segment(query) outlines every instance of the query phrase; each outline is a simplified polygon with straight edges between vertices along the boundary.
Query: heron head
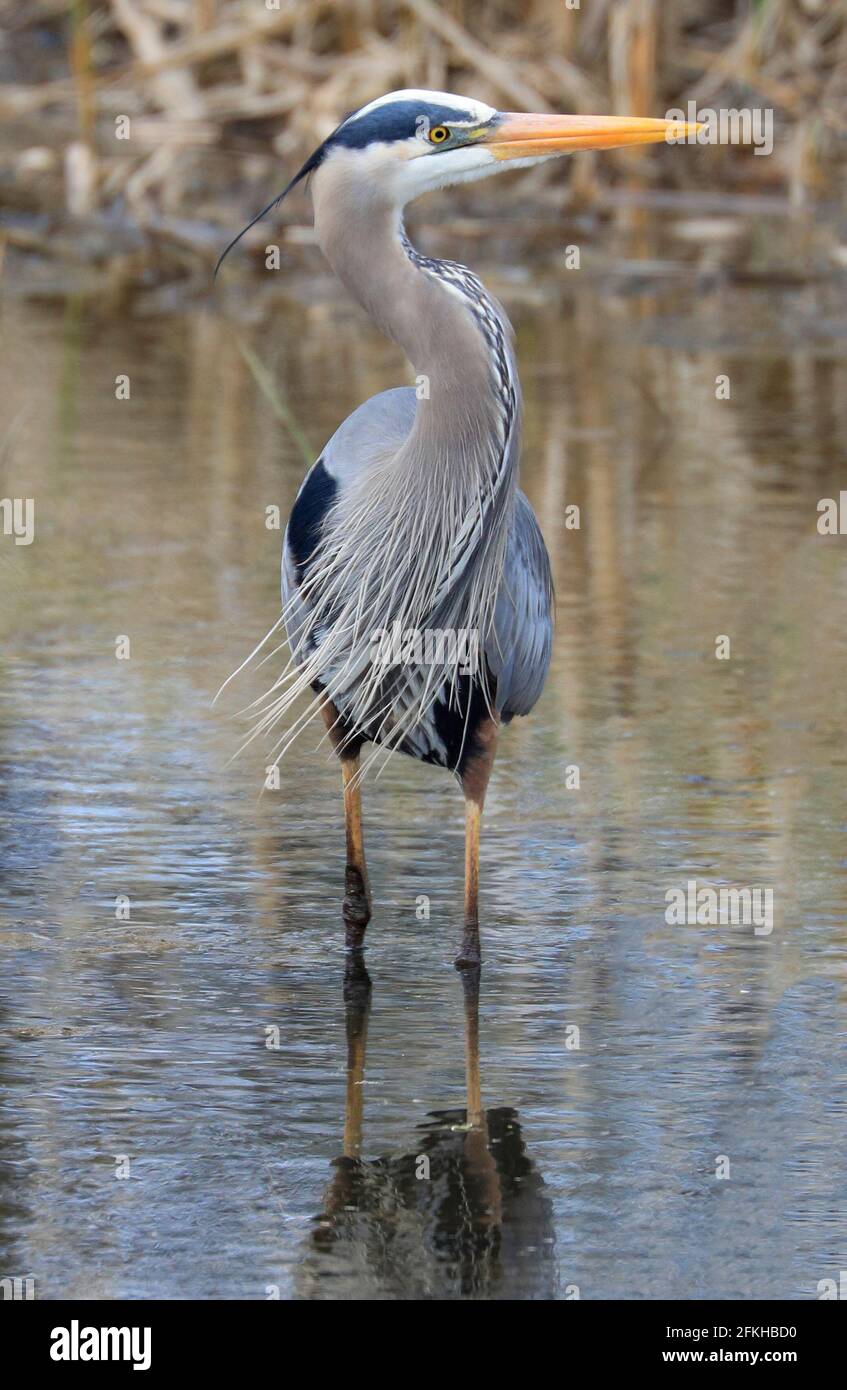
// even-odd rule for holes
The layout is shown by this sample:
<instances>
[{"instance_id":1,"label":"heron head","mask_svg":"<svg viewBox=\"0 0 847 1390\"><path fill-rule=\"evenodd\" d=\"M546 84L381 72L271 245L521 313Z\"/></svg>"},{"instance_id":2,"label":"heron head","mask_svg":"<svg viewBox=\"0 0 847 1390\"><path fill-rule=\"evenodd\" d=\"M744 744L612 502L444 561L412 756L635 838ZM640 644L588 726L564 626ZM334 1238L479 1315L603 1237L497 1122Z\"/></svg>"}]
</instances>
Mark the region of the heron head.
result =
<instances>
[{"instance_id":1,"label":"heron head","mask_svg":"<svg viewBox=\"0 0 847 1390\"><path fill-rule=\"evenodd\" d=\"M312 174L316 195L331 188L334 199L343 188L351 200L366 199L401 207L430 190L483 177L504 169L527 166L579 150L616 148L665 141L680 142L700 127L666 119L501 112L477 100L442 92L408 89L382 96L347 116L310 157L280 195L254 219L254 223L272 209L299 181ZM238 237L223 252L222 260Z\"/></svg>"},{"instance_id":2,"label":"heron head","mask_svg":"<svg viewBox=\"0 0 847 1390\"><path fill-rule=\"evenodd\" d=\"M446 93L421 90L402 90L377 98L346 118L312 157L314 171L333 169L368 183L372 190L400 206L432 189L480 178L507 168L530 165L578 150L603 149L681 139L694 128L680 122L641 118L501 112L479 101Z\"/></svg>"}]
</instances>

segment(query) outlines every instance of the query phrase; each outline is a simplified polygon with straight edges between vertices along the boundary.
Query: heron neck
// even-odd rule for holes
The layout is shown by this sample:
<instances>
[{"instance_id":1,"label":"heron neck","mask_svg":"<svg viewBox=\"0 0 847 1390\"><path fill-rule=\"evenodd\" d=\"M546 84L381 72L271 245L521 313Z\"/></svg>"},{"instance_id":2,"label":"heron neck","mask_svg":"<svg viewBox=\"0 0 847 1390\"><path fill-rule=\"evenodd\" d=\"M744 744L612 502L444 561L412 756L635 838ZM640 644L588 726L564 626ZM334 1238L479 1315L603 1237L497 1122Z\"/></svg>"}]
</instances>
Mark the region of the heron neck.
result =
<instances>
[{"instance_id":1,"label":"heron neck","mask_svg":"<svg viewBox=\"0 0 847 1390\"><path fill-rule=\"evenodd\" d=\"M519 389L511 347L511 328L502 310L467 269L451 262L434 260L420 255L407 240L400 212L396 207L358 203L339 214L316 199L316 227L319 243L338 277L379 328L405 351L415 370L418 399L415 424L403 453L421 459L430 470L456 470L458 460L467 465L469 487L479 486L481 470L489 479L505 467L507 453L515 456L519 422Z\"/></svg>"}]
</instances>

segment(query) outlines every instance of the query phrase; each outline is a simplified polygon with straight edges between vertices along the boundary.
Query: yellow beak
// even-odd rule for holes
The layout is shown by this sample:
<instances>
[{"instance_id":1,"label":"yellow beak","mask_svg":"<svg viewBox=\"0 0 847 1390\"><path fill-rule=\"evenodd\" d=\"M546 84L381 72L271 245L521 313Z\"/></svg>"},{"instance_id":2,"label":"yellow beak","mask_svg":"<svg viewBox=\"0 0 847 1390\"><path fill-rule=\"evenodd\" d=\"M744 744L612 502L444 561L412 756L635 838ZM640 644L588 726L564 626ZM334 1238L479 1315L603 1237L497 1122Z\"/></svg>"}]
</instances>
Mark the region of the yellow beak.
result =
<instances>
[{"instance_id":1,"label":"yellow beak","mask_svg":"<svg viewBox=\"0 0 847 1390\"><path fill-rule=\"evenodd\" d=\"M590 149L606 149L661 142L681 143L702 128L699 124L650 118L510 113L505 112L497 126L480 142L490 147L495 158L504 160Z\"/></svg>"}]
</instances>

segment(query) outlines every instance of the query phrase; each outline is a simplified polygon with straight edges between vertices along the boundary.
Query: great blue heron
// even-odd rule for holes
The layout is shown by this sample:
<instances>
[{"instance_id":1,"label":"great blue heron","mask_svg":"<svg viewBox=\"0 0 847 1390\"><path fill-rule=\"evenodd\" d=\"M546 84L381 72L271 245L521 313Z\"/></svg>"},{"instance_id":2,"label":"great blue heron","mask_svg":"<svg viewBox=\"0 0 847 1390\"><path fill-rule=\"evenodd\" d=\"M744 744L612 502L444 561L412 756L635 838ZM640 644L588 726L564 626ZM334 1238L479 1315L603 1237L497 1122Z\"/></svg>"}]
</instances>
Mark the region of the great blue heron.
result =
<instances>
[{"instance_id":1,"label":"great blue heron","mask_svg":"<svg viewBox=\"0 0 847 1390\"><path fill-rule=\"evenodd\" d=\"M285 533L282 569L283 616L293 660L269 693L257 727L272 728L305 690L314 698L294 729L320 710L341 763L347 846L344 911L349 941L360 941L371 910L361 824L360 749L368 741L452 770L461 782L466 804L464 935L459 961L479 961L478 876L480 820L501 724L531 711L541 692L550 662L553 596L548 556L532 507L517 486L520 432L520 393L508 318L474 275L461 265L420 255L405 236L403 206L425 192L579 150L619 147L683 138L693 127L665 120L503 113L474 100L442 92L403 90L378 98L346 118L309 158L284 191L254 222L310 174L317 240L335 273L376 324L406 352L417 375L417 386L386 390L356 409L332 437L300 488Z\"/></svg>"}]
</instances>

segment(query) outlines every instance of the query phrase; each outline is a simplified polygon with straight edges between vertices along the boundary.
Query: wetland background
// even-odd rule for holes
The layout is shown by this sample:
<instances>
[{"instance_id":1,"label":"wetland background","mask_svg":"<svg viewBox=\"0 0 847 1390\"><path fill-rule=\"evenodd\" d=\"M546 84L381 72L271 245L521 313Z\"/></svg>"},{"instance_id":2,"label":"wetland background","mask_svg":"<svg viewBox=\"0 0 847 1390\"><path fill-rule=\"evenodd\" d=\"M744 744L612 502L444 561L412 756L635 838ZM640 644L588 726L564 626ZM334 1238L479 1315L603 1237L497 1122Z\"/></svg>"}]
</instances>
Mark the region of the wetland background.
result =
<instances>
[{"instance_id":1,"label":"wetland background","mask_svg":"<svg viewBox=\"0 0 847 1390\"><path fill-rule=\"evenodd\" d=\"M846 1265L845 1095L845 538L818 534L818 502L847 488L847 320L841 143L844 9L814 4L527 4L519 26L505 5L148 3L58 4L3 10L1 496L35 498L34 543L0 536L0 1277L33 1277L37 1297L436 1297L807 1298ZM280 533L265 526L268 505L286 515L306 467L343 417L370 394L410 379L408 366L348 302L311 246L309 201L301 194L254 234L213 291L209 273L220 248L348 108L405 84L447 87L505 106L662 114L667 106L774 105L775 152L693 147L578 160L434 196L410 211L410 231L425 250L468 262L504 301L514 322L526 406L522 481L545 530L559 598L554 666L541 704L505 736L487 807L482 869L483 974L479 1004L453 971L462 876L462 803L449 777L399 760L366 793L366 832L376 904L363 970L345 970L340 912L343 838L336 769L308 734L285 761L279 791L262 793L267 750L255 744L232 762L246 727L233 717L277 668L250 669L214 708L213 694L277 618ZM774 888L774 933L665 924L665 892L688 881ZM479 1066L484 1125L466 1129L465 1100ZM119 149L114 117L124 113L136 134ZM267 242L281 245L281 270L264 270ZM715 660L716 635L732 636L731 661ZM117 636L131 636L131 659L115 660ZM580 530L564 529L567 506L580 507Z\"/></svg>"}]
</instances>

